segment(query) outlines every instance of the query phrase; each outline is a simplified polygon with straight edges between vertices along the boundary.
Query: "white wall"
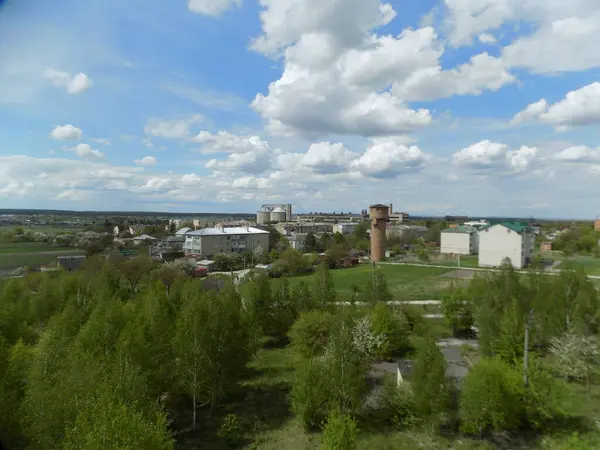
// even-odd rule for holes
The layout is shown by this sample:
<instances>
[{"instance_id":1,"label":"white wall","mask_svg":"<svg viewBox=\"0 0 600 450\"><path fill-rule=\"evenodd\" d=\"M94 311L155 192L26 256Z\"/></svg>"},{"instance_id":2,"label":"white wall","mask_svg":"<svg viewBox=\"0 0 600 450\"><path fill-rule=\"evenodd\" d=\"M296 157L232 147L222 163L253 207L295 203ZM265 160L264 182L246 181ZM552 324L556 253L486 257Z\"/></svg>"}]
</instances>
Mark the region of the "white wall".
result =
<instances>
[{"instance_id":1,"label":"white wall","mask_svg":"<svg viewBox=\"0 0 600 450\"><path fill-rule=\"evenodd\" d=\"M479 232L479 266L500 266L505 258L509 258L513 266L519 269L524 267L525 263L524 252L522 248L523 240L520 234L501 225L496 225Z\"/></svg>"},{"instance_id":2,"label":"white wall","mask_svg":"<svg viewBox=\"0 0 600 450\"><path fill-rule=\"evenodd\" d=\"M441 232L441 240L440 253L451 254L449 253L467 255L471 254L471 234L467 233L449 232Z\"/></svg>"}]
</instances>

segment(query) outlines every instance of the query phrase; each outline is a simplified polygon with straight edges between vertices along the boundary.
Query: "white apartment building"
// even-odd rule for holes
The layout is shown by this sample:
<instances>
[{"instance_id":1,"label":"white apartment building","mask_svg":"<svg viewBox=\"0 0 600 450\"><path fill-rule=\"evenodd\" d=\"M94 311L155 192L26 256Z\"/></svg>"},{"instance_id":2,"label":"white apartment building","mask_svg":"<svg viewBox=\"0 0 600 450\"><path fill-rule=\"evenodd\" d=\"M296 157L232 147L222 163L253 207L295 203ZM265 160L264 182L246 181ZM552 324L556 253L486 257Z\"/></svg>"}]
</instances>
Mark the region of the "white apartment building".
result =
<instances>
[{"instance_id":1,"label":"white apartment building","mask_svg":"<svg viewBox=\"0 0 600 450\"><path fill-rule=\"evenodd\" d=\"M185 235L185 240L183 248L186 255L191 254L198 254L208 258L219 253L241 253L247 250L254 250L259 246L268 252L269 250L269 232L251 227L232 227L230 228L206 228L187 232Z\"/></svg>"},{"instance_id":2,"label":"white apartment building","mask_svg":"<svg viewBox=\"0 0 600 450\"><path fill-rule=\"evenodd\" d=\"M338 223L333 225L333 233L339 232L339 233L343 235L350 234L354 233L358 225L358 223L352 222L341 222L343 223Z\"/></svg>"},{"instance_id":3,"label":"white apartment building","mask_svg":"<svg viewBox=\"0 0 600 450\"><path fill-rule=\"evenodd\" d=\"M464 225L446 229L441 232L441 240L440 253L447 254L454 254L467 255L476 254L478 251L478 233L476 229L469 226Z\"/></svg>"},{"instance_id":4,"label":"white apartment building","mask_svg":"<svg viewBox=\"0 0 600 450\"><path fill-rule=\"evenodd\" d=\"M508 222L497 223L481 229L479 233L479 266L488 267L500 266L505 259L509 259L514 268L520 269L529 264L533 257L535 241L535 234L532 228L518 223Z\"/></svg>"}]
</instances>

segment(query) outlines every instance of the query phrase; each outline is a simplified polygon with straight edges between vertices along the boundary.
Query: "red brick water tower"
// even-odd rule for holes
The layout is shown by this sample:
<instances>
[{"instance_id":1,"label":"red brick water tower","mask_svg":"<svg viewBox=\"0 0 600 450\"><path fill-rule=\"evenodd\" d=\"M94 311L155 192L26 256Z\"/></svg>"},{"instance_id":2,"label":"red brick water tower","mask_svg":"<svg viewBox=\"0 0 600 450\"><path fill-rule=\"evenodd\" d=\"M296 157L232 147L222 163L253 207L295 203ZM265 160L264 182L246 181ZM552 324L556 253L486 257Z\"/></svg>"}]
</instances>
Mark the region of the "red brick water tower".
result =
<instances>
[{"instance_id":1,"label":"red brick water tower","mask_svg":"<svg viewBox=\"0 0 600 450\"><path fill-rule=\"evenodd\" d=\"M371 232L371 260L374 262L379 262L385 258L386 244L386 225L389 220L389 205L378 204L370 206Z\"/></svg>"}]
</instances>

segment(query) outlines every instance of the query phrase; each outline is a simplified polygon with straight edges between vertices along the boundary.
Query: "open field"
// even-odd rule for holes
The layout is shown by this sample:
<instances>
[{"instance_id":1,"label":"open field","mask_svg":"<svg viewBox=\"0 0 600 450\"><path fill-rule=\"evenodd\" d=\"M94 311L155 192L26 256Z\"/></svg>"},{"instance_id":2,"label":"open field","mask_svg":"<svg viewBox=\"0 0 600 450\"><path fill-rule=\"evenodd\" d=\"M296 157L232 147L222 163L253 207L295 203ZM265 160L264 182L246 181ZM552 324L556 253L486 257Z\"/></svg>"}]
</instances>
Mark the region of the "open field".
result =
<instances>
[{"instance_id":1,"label":"open field","mask_svg":"<svg viewBox=\"0 0 600 450\"><path fill-rule=\"evenodd\" d=\"M452 284L454 280L438 276L450 271L450 269L441 268L395 265L380 265L379 269L386 277L387 283L394 300L416 300L439 299L443 290ZM372 279L372 266L368 264L363 264L350 268L330 270L338 296L338 301L351 301L353 293L353 286L357 286L362 292ZM316 275L310 275L286 278L292 286L302 281L311 283ZM273 284L281 283L280 279L273 279Z\"/></svg>"},{"instance_id":2,"label":"open field","mask_svg":"<svg viewBox=\"0 0 600 450\"><path fill-rule=\"evenodd\" d=\"M64 250L53 246L49 243L30 242L32 243L0 243L0 255L4 254L25 253L33 253L49 251Z\"/></svg>"},{"instance_id":3,"label":"open field","mask_svg":"<svg viewBox=\"0 0 600 450\"><path fill-rule=\"evenodd\" d=\"M561 264L558 268L563 268L566 263L574 263L581 266L585 271L587 275L600 275L600 258L596 258L589 256L574 256L576 257L565 258Z\"/></svg>"},{"instance_id":4,"label":"open field","mask_svg":"<svg viewBox=\"0 0 600 450\"><path fill-rule=\"evenodd\" d=\"M56 263L58 255L59 256L81 255L85 253L76 249L62 249L64 250L59 250L36 252L28 252L0 253L0 271L9 271L24 266L39 266L39 265Z\"/></svg>"},{"instance_id":5,"label":"open field","mask_svg":"<svg viewBox=\"0 0 600 450\"><path fill-rule=\"evenodd\" d=\"M79 227L61 226L43 225L38 226L21 226L25 230L33 233L37 232L44 233L52 235L59 233L74 233L82 231L85 231L85 227L81 226ZM18 226L0 226L0 233L13 231Z\"/></svg>"}]
</instances>

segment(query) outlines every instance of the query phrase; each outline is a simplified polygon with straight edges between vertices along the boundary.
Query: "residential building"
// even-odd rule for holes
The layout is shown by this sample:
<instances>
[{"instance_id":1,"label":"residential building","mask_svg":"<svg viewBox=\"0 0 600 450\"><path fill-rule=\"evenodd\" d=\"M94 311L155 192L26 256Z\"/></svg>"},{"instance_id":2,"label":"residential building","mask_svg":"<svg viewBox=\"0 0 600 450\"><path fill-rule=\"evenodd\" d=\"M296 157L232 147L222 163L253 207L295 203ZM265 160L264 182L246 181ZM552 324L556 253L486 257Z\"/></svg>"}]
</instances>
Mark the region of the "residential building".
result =
<instances>
[{"instance_id":1,"label":"residential building","mask_svg":"<svg viewBox=\"0 0 600 450\"><path fill-rule=\"evenodd\" d=\"M246 250L253 250L260 246L267 252L269 249L269 232L251 227L233 227L229 228L206 228L189 232L184 235L185 241L183 248L185 254L197 254L209 257L219 253L241 253Z\"/></svg>"},{"instance_id":2,"label":"residential building","mask_svg":"<svg viewBox=\"0 0 600 450\"><path fill-rule=\"evenodd\" d=\"M440 253L445 254L454 254L467 255L476 254L478 251L478 233L475 227L464 225L446 229L441 232L441 238Z\"/></svg>"},{"instance_id":3,"label":"residential building","mask_svg":"<svg viewBox=\"0 0 600 450\"><path fill-rule=\"evenodd\" d=\"M403 239L419 237L423 237L427 231L427 227L423 226L411 225L395 225L388 222L386 229L386 235L388 239L393 238L399 238Z\"/></svg>"},{"instance_id":4,"label":"residential building","mask_svg":"<svg viewBox=\"0 0 600 450\"><path fill-rule=\"evenodd\" d=\"M285 236L289 243L290 243L290 247L296 250L301 251L304 249L306 237L307 233L293 233L293 234L286 236Z\"/></svg>"},{"instance_id":5,"label":"residential building","mask_svg":"<svg viewBox=\"0 0 600 450\"><path fill-rule=\"evenodd\" d=\"M192 229L188 227L184 227L176 231L175 235L177 236L181 236L186 234L187 232L192 231Z\"/></svg>"},{"instance_id":6,"label":"residential building","mask_svg":"<svg viewBox=\"0 0 600 450\"><path fill-rule=\"evenodd\" d=\"M594 222L594 228L596 231L600 231L600 219L596 219Z\"/></svg>"},{"instance_id":7,"label":"residential building","mask_svg":"<svg viewBox=\"0 0 600 450\"><path fill-rule=\"evenodd\" d=\"M348 234L352 234L356 229L359 224L358 222L344 222L340 223L334 224L332 229L333 233L337 232L344 235Z\"/></svg>"},{"instance_id":8,"label":"residential building","mask_svg":"<svg viewBox=\"0 0 600 450\"><path fill-rule=\"evenodd\" d=\"M479 266L490 267L500 266L507 257L513 266L519 270L531 262L533 256L535 241L535 233L530 227L516 222L500 222L502 223L492 224L481 229L479 233Z\"/></svg>"},{"instance_id":9,"label":"residential building","mask_svg":"<svg viewBox=\"0 0 600 450\"><path fill-rule=\"evenodd\" d=\"M547 241L540 243L540 251L543 252L547 252L552 251L552 242Z\"/></svg>"}]
</instances>

